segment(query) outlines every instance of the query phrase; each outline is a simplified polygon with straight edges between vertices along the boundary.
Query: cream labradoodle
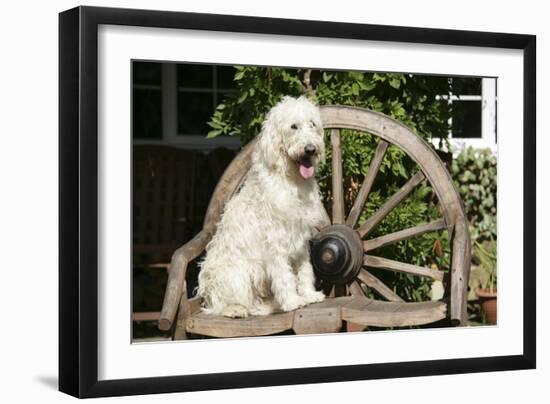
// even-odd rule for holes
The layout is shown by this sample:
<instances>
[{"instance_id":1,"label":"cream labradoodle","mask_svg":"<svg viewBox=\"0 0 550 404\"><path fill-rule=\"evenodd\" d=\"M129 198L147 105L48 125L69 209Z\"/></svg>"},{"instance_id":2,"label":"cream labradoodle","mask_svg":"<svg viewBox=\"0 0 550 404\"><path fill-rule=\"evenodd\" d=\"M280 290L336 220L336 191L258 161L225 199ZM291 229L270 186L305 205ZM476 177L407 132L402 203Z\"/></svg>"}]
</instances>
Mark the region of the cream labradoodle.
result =
<instances>
[{"instance_id":1,"label":"cream labradoodle","mask_svg":"<svg viewBox=\"0 0 550 404\"><path fill-rule=\"evenodd\" d=\"M322 125L319 109L304 96L297 99L287 96L269 111L264 123L252 159L252 164L241 190L228 201L214 236L206 248L206 256L200 267L198 293L202 298L205 312L232 317L245 317L249 315L265 315L279 310L290 311L324 299L323 293L315 290L313 269L309 257L308 243L314 232L315 227L326 223L326 214L322 205L318 185L314 176L318 163L323 160L325 151Z\"/></svg>"}]
</instances>

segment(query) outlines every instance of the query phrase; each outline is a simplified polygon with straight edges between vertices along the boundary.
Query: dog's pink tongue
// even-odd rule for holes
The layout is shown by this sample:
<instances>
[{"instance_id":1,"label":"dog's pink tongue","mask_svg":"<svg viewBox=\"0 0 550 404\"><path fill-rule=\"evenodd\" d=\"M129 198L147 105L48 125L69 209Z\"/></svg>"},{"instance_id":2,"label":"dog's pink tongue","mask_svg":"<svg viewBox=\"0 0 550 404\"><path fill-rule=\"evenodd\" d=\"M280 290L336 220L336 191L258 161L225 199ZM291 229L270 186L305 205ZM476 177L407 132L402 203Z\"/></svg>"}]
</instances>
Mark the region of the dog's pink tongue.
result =
<instances>
[{"instance_id":1,"label":"dog's pink tongue","mask_svg":"<svg viewBox=\"0 0 550 404\"><path fill-rule=\"evenodd\" d=\"M305 179L307 179L311 178L314 174L314 167L312 166L306 167L305 165L301 164L300 163L299 169L301 176Z\"/></svg>"}]
</instances>

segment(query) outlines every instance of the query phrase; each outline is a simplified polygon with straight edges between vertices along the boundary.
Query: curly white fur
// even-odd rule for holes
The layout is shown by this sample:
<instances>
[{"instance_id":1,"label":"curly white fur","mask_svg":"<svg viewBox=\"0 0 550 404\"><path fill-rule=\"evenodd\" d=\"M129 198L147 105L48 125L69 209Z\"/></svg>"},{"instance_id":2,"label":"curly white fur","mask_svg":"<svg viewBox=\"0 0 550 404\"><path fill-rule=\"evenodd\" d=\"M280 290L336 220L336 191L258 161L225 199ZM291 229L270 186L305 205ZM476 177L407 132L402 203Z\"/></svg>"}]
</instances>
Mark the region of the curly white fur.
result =
<instances>
[{"instance_id":1,"label":"curly white fur","mask_svg":"<svg viewBox=\"0 0 550 404\"><path fill-rule=\"evenodd\" d=\"M202 298L205 312L234 317L245 317L250 314L263 315L279 310L290 311L311 303L323 301L324 295L314 289L314 273L309 257L308 242L312 236L315 228L326 221L326 214L322 205L318 186L313 175L314 170L323 159L325 151L322 125L319 109L306 98L284 97L267 115L252 158L252 165L241 189L227 203L214 236L206 248L206 256L200 267L198 293Z\"/></svg>"}]
</instances>

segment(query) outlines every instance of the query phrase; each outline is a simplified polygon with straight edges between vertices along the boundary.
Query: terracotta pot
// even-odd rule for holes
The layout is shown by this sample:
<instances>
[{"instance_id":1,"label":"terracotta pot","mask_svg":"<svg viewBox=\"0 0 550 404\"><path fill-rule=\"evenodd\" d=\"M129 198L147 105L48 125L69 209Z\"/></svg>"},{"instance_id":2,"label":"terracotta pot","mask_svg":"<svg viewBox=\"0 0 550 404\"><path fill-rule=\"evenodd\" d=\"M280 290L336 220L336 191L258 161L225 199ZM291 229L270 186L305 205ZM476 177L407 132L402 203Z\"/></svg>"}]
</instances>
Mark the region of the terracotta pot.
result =
<instances>
[{"instance_id":1,"label":"terracotta pot","mask_svg":"<svg viewBox=\"0 0 550 404\"><path fill-rule=\"evenodd\" d=\"M475 291L478 296L482 311L485 313L488 324L495 325L497 322L497 291L489 291L485 289L479 289Z\"/></svg>"}]
</instances>

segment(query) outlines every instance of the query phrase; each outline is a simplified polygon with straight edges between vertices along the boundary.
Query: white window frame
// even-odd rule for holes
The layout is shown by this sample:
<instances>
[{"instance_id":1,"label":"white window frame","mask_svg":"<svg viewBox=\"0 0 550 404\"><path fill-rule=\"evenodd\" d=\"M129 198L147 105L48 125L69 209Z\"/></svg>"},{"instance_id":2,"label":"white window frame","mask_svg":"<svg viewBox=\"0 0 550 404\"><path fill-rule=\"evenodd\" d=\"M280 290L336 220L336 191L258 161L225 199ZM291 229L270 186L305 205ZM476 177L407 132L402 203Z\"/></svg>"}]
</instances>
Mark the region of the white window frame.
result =
<instances>
[{"instance_id":1,"label":"white window frame","mask_svg":"<svg viewBox=\"0 0 550 404\"><path fill-rule=\"evenodd\" d=\"M138 89L160 89L162 96L162 135L161 139L134 139L132 144L139 145L166 145L181 148L206 151L221 147L238 150L241 146L241 140L236 136L220 136L213 138L206 138L206 134L203 136L195 134L178 134L178 91L205 91L205 89L186 88L182 87L178 88L177 75L177 63L161 63L161 85L144 85L134 84L133 88ZM213 86L207 90L210 93L214 92L214 104L217 104L218 94L220 92L227 93L227 90L217 88L217 78L214 65L213 74Z\"/></svg>"},{"instance_id":2,"label":"white window frame","mask_svg":"<svg viewBox=\"0 0 550 404\"><path fill-rule=\"evenodd\" d=\"M497 153L497 128L496 124L497 114L497 78L481 78L481 95L458 95L451 93L437 96L437 99L444 100L451 104L455 101L477 101L481 102L481 138L459 138L453 136L452 130L449 130L448 139L453 152L457 153L470 146L477 149L482 148L487 148L491 149L493 153ZM438 148L442 139L438 137L433 137L431 142ZM452 118L449 118L449 124L452 124Z\"/></svg>"}]
</instances>

